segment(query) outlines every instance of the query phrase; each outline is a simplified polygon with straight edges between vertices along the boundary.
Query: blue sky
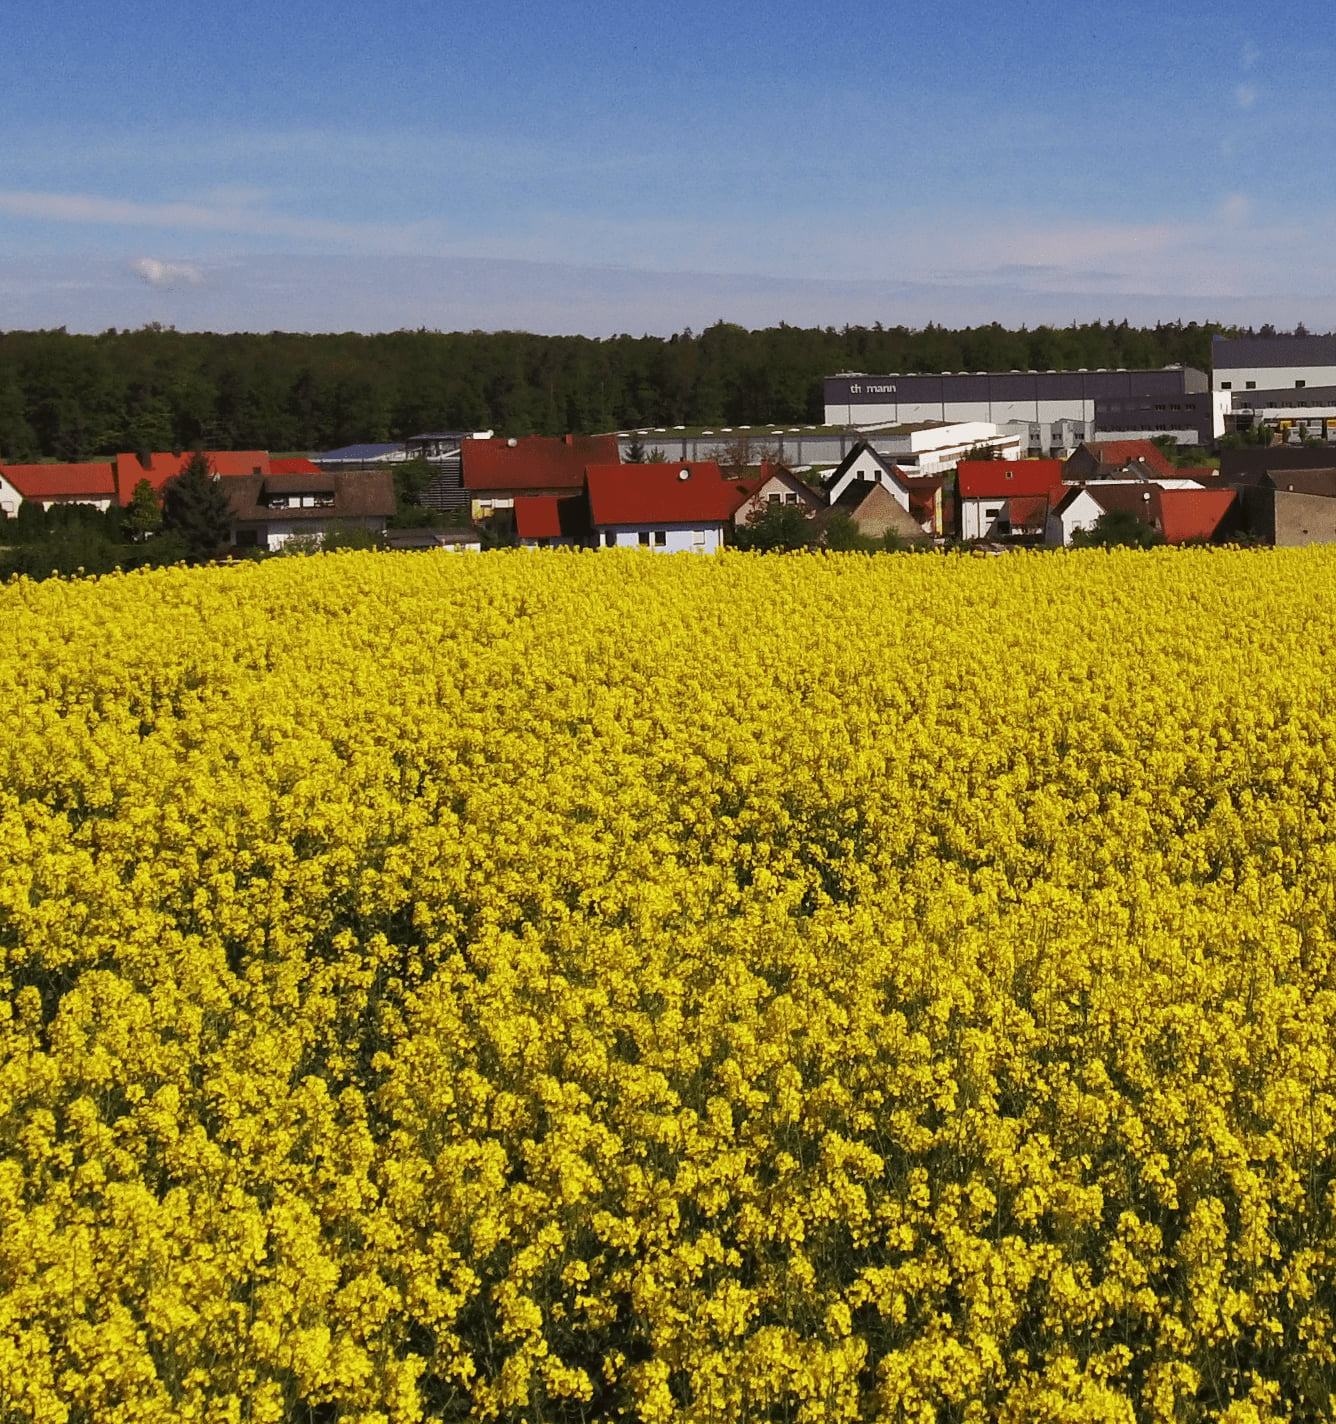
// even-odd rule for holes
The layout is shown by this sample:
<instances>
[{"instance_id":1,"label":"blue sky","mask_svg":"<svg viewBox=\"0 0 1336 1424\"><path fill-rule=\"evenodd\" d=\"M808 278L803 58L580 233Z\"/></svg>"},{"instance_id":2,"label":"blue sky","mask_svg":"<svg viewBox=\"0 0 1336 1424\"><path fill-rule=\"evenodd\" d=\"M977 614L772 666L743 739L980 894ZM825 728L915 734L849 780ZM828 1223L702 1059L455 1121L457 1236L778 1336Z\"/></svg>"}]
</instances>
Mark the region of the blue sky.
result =
<instances>
[{"instance_id":1,"label":"blue sky","mask_svg":"<svg viewBox=\"0 0 1336 1424\"><path fill-rule=\"evenodd\" d=\"M8 18L4 141L0 148L0 328L61 324L86 330L158 320L189 328L381 329L405 326L667 331L714 320L824 322L1204 318L1336 326L1336 194L1326 173L1336 127L1332 90L1336 26L1318 3L1126 3L788 4L558 0L544 5L159 3L52 0Z\"/></svg>"}]
</instances>

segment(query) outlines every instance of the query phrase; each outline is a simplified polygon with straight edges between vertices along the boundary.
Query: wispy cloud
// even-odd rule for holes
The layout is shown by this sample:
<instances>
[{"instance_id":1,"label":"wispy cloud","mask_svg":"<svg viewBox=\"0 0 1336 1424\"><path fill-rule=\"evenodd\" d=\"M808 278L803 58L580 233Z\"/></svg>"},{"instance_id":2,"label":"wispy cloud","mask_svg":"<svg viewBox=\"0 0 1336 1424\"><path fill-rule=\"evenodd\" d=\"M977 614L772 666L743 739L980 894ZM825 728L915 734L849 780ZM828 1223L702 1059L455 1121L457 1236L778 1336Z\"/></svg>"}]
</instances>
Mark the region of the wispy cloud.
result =
<instances>
[{"instance_id":1,"label":"wispy cloud","mask_svg":"<svg viewBox=\"0 0 1336 1424\"><path fill-rule=\"evenodd\" d=\"M0 213L36 221L97 226L155 228L166 231L196 230L288 238L358 250L417 251L441 233L436 222L397 224L338 221L285 214L257 205L255 192L245 189L245 201L237 201L235 192L214 195L215 201L151 203L80 193L0 190Z\"/></svg>"},{"instance_id":2,"label":"wispy cloud","mask_svg":"<svg viewBox=\"0 0 1336 1424\"><path fill-rule=\"evenodd\" d=\"M1244 83L1236 86L1234 92L1235 102L1239 108L1246 111L1252 108L1256 102L1258 95L1257 87L1249 83Z\"/></svg>"}]
</instances>

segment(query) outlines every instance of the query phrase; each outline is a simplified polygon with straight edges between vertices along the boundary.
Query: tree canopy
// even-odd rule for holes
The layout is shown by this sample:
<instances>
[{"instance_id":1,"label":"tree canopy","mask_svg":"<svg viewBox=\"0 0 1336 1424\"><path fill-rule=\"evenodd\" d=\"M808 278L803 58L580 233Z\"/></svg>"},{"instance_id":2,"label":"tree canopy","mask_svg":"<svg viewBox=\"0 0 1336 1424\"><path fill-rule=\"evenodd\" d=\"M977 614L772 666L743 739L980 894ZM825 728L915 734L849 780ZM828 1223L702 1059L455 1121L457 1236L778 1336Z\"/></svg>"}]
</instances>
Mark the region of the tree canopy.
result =
<instances>
[{"instance_id":1,"label":"tree canopy","mask_svg":"<svg viewBox=\"0 0 1336 1424\"><path fill-rule=\"evenodd\" d=\"M357 442L398 440L430 429L494 429L502 435L578 433L685 425L819 420L823 412L822 378L846 369L880 372L1087 367L1156 367L1175 362L1206 368L1212 333L1228 331L1220 326L1173 323L1146 329L1113 322L1008 331L997 324L965 329L858 326L803 329L782 324L754 332L721 321L699 333L684 331L669 337L618 335L604 339L505 332L442 333L422 330L363 335L185 333L159 327L78 336L62 330L0 333L0 460L79 459L150 450L224 449L321 450Z\"/></svg>"}]
</instances>

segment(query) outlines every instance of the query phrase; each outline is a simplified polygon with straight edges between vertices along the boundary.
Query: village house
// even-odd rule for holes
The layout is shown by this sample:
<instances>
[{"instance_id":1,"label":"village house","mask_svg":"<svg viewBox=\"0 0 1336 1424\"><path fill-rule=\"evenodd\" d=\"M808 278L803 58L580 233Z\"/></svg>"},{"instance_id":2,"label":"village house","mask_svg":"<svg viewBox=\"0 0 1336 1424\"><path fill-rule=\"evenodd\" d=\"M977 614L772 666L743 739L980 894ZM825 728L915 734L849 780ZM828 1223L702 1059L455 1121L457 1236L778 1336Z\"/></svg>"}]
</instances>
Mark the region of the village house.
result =
<instances>
[{"instance_id":1,"label":"village house","mask_svg":"<svg viewBox=\"0 0 1336 1424\"><path fill-rule=\"evenodd\" d=\"M121 504L128 505L135 488L141 480L147 480L155 493L160 495L164 484L181 473L184 466L192 457L192 452L155 452L142 457L135 454L120 454L115 457L116 484ZM223 477L265 476L271 473L272 467L269 452L261 450L241 451L203 451L212 471ZM310 465L309 461L302 460L303 465Z\"/></svg>"},{"instance_id":2,"label":"village house","mask_svg":"<svg viewBox=\"0 0 1336 1424\"><path fill-rule=\"evenodd\" d=\"M715 553L724 543L726 528L733 523L739 507L754 494L754 482L726 479L715 462L675 462L640 466L590 465L586 472L590 519L595 542L601 547L642 547L664 552Z\"/></svg>"},{"instance_id":3,"label":"village house","mask_svg":"<svg viewBox=\"0 0 1336 1424\"><path fill-rule=\"evenodd\" d=\"M620 457L616 435L587 437L568 435L561 437L530 436L521 438L467 439L461 443L461 481L469 497L472 520L486 519L499 509L511 509L516 498L539 496L572 496L583 491L586 465L619 465Z\"/></svg>"},{"instance_id":4,"label":"village house","mask_svg":"<svg viewBox=\"0 0 1336 1424\"><path fill-rule=\"evenodd\" d=\"M9 518L17 515L20 504L24 502L48 508L54 504L82 504L105 510L117 502L115 474L111 462L79 462L62 464L22 464L0 465L0 512Z\"/></svg>"},{"instance_id":5,"label":"village house","mask_svg":"<svg viewBox=\"0 0 1336 1424\"><path fill-rule=\"evenodd\" d=\"M396 509L392 472L385 470L230 476L220 478L234 517L233 543L238 547L257 547L275 550L294 537L321 538L333 528L361 529L380 536Z\"/></svg>"},{"instance_id":6,"label":"village house","mask_svg":"<svg viewBox=\"0 0 1336 1424\"><path fill-rule=\"evenodd\" d=\"M881 538L890 532L907 541L920 541L927 537L926 531L914 518L892 489L885 484L867 480L845 480L837 499L817 516L824 526L836 512L848 514L862 535L872 538Z\"/></svg>"},{"instance_id":7,"label":"village house","mask_svg":"<svg viewBox=\"0 0 1336 1424\"><path fill-rule=\"evenodd\" d=\"M968 540L1007 539L1023 534L1044 534L1053 493L1062 489L1063 463L1055 458L1016 461L961 461L957 468L957 491L961 538Z\"/></svg>"},{"instance_id":8,"label":"village house","mask_svg":"<svg viewBox=\"0 0 1336 1424\"><path fill-rule=\"evenodd\" d=\"M1238 500L1232 489L1206 489L1187 481L1159 483L1136 479L1123 481L1099 480L1069 488L1054 505L1047 520L1046 543L1063 546L1070 545L1074 534L1091 530L1103 515L1118 512L1128 513L1170 543L1216 540L1236 531Z\"/></svg>"},{"instance_id":9,"label":"village house","mask_svg":"<svg viewBox=\"0 0 1336 1424\"><path fill-rule=\"evenodd\" d=\"M735 512L734 523L742 527L751 519L774 507L798 506L808 515L825 506L825 501L820 493L783 465L763 462L758 476L748 481L754 486L753 493Z\"/></svg>"},{"instance_id":10,"label":"village house","mask_svg":"<svg viewBox=\"0 0 1336 1424\"><path fill-rule=\"evenodd\" d=\"M1284 468L1264 471L1258 476L1252 476L1238 486L1243 527L1252 537L1279 547L1296 547L1310 544L1336 542L1336 468Z\"/></svg>"}]
</instances>

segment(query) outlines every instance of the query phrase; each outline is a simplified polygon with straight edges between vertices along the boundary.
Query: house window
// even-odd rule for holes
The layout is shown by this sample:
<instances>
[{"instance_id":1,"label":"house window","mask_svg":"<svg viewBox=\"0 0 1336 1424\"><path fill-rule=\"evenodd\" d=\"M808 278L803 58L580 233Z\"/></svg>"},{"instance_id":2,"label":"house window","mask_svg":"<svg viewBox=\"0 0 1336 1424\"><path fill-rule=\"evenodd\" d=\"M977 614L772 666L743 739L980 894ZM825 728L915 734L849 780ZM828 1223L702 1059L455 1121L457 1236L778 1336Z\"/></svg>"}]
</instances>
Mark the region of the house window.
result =
<instances>
[{"instance_id":1,"label":"house window","mask_svg":"<svg viewBox=\"0 0 1336 1424\"><path fill-rule=\"evenodd\" d=\"M705 544L705 531L696 529L693 533L693 547L704 549Z\"/></svg>"},{"instance_id":2,"label":"house window","mask_svg":"<svg viewBox=\"0 0 1336 1424\"><path fill-rule=\"evenodd\" d=\"M778 506L781 502L781 496L777 493L771 493L768 497L768 504Z\"/></svg>"},{"instance_id":3,"label":"house window","mask_svg":"<svg viewBox=\"0 0 1336 1424\"><path fill-rule=\"evenodd\" d=\"M271 495L268 501L268 506L272 509L287 509L289 505L288 496Z\"/></svg>"},{"instance_id":4,"label":"house window","mask_svg":"<svg viewBox=\"0 0 1336 1424\"><path fill-rule=\"evenodd\" d=\"M659 530L654 532L654 545L661 547L666 546L666 531Z\"/></svg>"},{"instance_id":5,"label":"house window","mask_svg":"<svg viewBox=\"0 0 1336 1424\"><path fill-rule=\"evenodd\" d=\"M1256 388L1256 382L1252 380L1245 382L1245 388L1251 390Z\"/></svg>"},{"instance_id":6,"label":"house window","mask_svg":"<svg viewBox=\"0 0 1336 1424\"><path fill-rule=\"evenodd\" d=\"M1228 381L1224 381L1220 383L1220 390L1232 390L1232 382Z\"/></svg>"},{"instance_id":7,"label":"house window","mask_svg":"<svg viewBox=\"0 0 1336 1424\"><path fill-rule=\"evenodd\" d=\"M785 502L790 505L794 505L798 503L798 497L796 493L787 494Z\"/></svg>"},{"instance_id":8,"label":"house window","mask_svg":"<svg viewBox=\"0 0 1336 1424\"><path fill-rule=\"evenodd\" d=\"M1295 380L1295 389L1301 389L1306 387L1306 380Z\"/></svg>"},{"instance_id":9,"label":"house window","mask_svg":"<svg viewBox=\"0 0 1336 1424\"><path fill-rule=\"evenodd\" d=\"M648 547L650 543L650 531L640 531L638 535L638 541L640 546L644 547Z\"/></svg>"}]
</instances>

